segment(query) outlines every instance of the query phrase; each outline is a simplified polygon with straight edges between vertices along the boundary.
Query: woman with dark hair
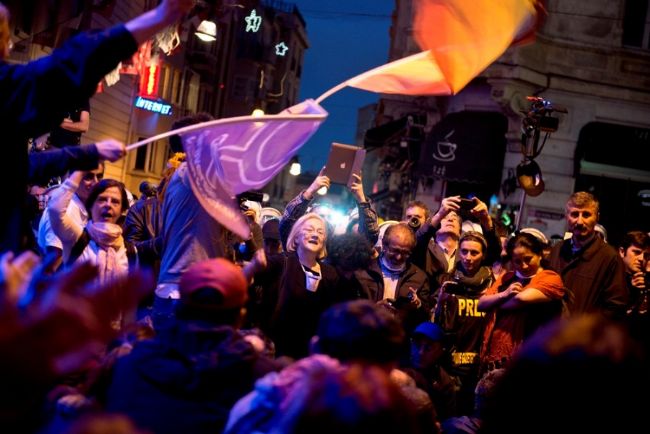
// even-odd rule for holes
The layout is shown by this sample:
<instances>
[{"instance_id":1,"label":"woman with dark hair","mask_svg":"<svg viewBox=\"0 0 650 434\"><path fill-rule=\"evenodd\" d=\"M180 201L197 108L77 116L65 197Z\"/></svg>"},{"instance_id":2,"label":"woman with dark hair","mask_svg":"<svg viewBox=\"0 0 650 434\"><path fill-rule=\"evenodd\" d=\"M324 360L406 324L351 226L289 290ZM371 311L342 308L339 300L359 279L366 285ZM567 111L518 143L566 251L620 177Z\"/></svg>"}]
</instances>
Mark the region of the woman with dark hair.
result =
<instances>
[{"instance_id":1,"label":"woman with dark hair","mask_svg":"<svg viewBox=\"0 0 650 434\"><path fill-rule=\"evenodd\" d=\"M461 387L457 394L457 414L470 414L474 404L474 389L479 378L480 360L480 350L485 322L484 314L477 309L479 299L494 281L490 267L483 264L488 248L487 240L480 232L468 231L461 235L458 244L458 259L454 273L440 276L442 284L438 292L438 297L432 321L440 326L450 338L452 364L448 372L460 379Z\"/></svg>"},{"instance_id":2,"label":"woman with dark hair","mask_svg":"<svg viewBox=\"0 0 650 434\"><path fill-rule=\"evenodd\" d=\"M48 203L48 211L54 233L62 240L64 265L68 266L76 262L90 262L98 267L100 283L107 282L128 272L129 264L129 258L136 255L127 255L127 250L119 223L129 206L125 187L121 182L110 179L105 179L96 184L89 194L85 204L90 218L88 223L84 228L71 219L65 212L84 175L83 172L74 172L61 186L53 196Z\"/></svg>"},{"instance_id":3,"label":"woman with dark hair","mask_svg":"<svg viewBox=\"0 0 650 434\"><path fill-rule=\"evenodd\" d=\"M479 300L478 309L488 314L481 350L481 371L485 372L503 367L523 341L542 325L559 316L562 310L562 302L565 292L561 277L553 271L546 269L542 266L545 243L533 234L522 231L508 241L507 252L514 270L503 275L489 288Z\"/></svg>"}]
</instances>

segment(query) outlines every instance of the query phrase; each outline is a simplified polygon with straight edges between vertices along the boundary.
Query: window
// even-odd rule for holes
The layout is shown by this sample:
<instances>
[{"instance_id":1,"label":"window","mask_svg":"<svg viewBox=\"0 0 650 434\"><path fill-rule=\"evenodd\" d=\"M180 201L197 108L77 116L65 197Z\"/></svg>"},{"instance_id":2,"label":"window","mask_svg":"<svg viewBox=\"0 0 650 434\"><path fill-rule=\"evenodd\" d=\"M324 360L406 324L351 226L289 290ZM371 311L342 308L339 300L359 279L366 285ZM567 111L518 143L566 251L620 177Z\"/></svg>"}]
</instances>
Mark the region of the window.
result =
<instances>
[{"instance_id":1,"label":"window","mask_svg":"<svg viewBox=\"0 0 650 434\"><path fill-rule=\"evenodd\" d=\"M145 145L140 147L136 149L135 163L133 169L135 170L144 171L146 166L149 145ZM142 140L143 138L138 139Z\"/></svg>"},{"instance_id":2,"label":"window","mask_svg":"<svg viewBox=\"0 0 650 434\"><path fill-rule=\"evenodd\" d=\"M161 70L161 77L160 81L161 85L161 89L160 94L163 99L169 101L171 95L173 76L173 69L167 65L164 65Z\"/></svg>"},{"instance_id":3,"label":"window","mask_svg":"<svg viewBox=\"0 0 650 434\"><path fill-rule=\"evenodd\" d=\"M173 80L171 85L172 87L172 93L171 98L172 104L181 105L182 93L182 86L181 71L174 68L173 73Z\"/></svg>"},{"instance_id":4,"label":"window","mask_svg":"<svg viewBox=\"0 0 650 434\"><path fill-rule=\"evenodd\" d=\"M254 83L248 77L244 76L235 76L234 79L234 85L232 88L232 98L241 101L246 101L254 96Z\"/></svg>"},{"instance_id":5,"label":"window","mask_svg":"<svg viewBox=\"0 0 650 434\"><path fill-rule=\"evenodd\" d=\"M149 174L161 174L167 158L167 145L164 140L147 144L136 149L135 158L133 166L133 170L143 172ZM138 141L145 139L145 137L139 137Z\"/></svg>"},{"instance_id":6,"label":"window","mask_svg":"<svg viewBox=\"0 0 650 434\"><path fill-rule=\"evenodd\" d=\"M201 85L200 89L199 100L199 111L203 112L212 113L212 96L213 94L210 86L206 85Z\"/></svg>"},{"instance_id":7,"label":"window","mask_svg":"<svg viewBox=\"0 0 650 434\"><path fill-rule=\"evenodd\" d=\"M158 142L153 142L147 146L149 152L147 164L147 173L156 173L157 171L156 163L157 159L159 144Z\"/></svg>"},{"instance_id":8,"label":"window","mask_svg":"<svg viewBox=\"0 0 650 434\"><path fill-rule=\"evenodd\" d=\"M625 9L623 21L623 38L622 42L624 46L650 49L650 15L649 0L626 0L625 5Z\"/></svg>"},{"instance_id":9,"label":"window","mask_svg":"<svg viewBox=\"0 0 650 434\"><path fill-rule=\"evenodd\" d=\"M197 112L198 108L199 99L200 77L198 74L196 74L189 70L187 70L186 74L186 82L189 83L187 90L187 97L185 106L189 111L193 112Z\"/></svg>"}]
</instances>

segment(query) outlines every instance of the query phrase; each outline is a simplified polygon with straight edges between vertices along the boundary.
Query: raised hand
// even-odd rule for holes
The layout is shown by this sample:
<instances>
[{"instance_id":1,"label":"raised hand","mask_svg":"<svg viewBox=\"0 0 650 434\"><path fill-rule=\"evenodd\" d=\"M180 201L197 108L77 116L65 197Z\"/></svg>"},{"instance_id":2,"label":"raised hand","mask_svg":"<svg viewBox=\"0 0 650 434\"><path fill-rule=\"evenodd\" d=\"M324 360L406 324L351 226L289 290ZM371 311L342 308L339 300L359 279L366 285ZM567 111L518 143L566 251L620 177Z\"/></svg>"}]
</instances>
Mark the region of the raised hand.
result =
<instances>
[{"instance_id":1,"label":"raised hand","mask_svg":"<svg viewBox=\"0 0 650 434\"><path fill-rule=\"evenodd\" d=\"M28 288L35 270L41 262L39 257L33 252L26 251L15 257L12 252L8 252L0 257L0 285L3 286L2 290L6 301L13 306L18 300L24 296Z\"/></svg>"},{"instance_id":2,"label":"raised hand","mask_svg":"<svg viewBox=\"0 0 650 434\"><path fill-rule=\"evenodd\" d=\"M124 143L113 139L109 139L100 141L95 144L99 153L100 159L109 161L113 162L118 160L126 155L126 148Z\"/></svg>"},{"instance_id":3,"label":"raised hand","mask_svg":"<svg viewBox=\"0 0 650 434\"><path fill-rule=\"evenodd\" d=\"M479 219L483 227L489 228L491 224L491 220L486 203L482 201L475 196L473 199L475 205L470 211L471 214Z\"/></svg>"},{"instance_id":4,"label":"raised hand","mask_svg":"<svg viewBox=\"0 0 650 434\"><path fill-rule=\"evenodd\" d=\"M305 199L309 200L313 199L314 195L320 188L325 187L329 190L330 184L330 178L323 174L325 168L323 167L319 173L319 174L314 180L310 186L306 189L304 195Z\"/></svg>"},{"instance_id":5,"label":"raised hand","mask_svg":"<svg viewBox=\"0 0 650 434\"><path fill-rule=\"evenodd\" d=\"M360 175L352 174L352 182L349 186L349 189L352 195L358 203L362 203L366 202L366 198L363 189L362 179Z\"/></svg>"},{"instance_id":6,"label":"raised hand","mask_svg":"<svg viewBox=\"0 0 650 434\"><path fill-rule=\"evenodd\" d=\"M440 209L438 211L442 218L453 211L458 213L460 209L460 196L449 196L451 197L444 198L441 203Z\"/></svg>"},{"instance_id":7,"label":"raised hand","mask_svg":"<svg viewBox=\"0 0 650 434\"><path fill-rule=\"evenodd\" d=\"M55 279L36 276L38 282L29 287L37 293L25 295L32 301L25 306L20 316L5 311L1 319L4 329L0 336L0 352L12 355L3 361L14 369L46 379L72 371L82 365L95 354L98 346L104 345L115 336L116 332L111 325L112 320L121 312L134 308L139 300L153 287L154 282L151 273L138 271L130 273L127 277L102 286L96 286L97 268L89 264L79 264L67 272L58 274Z\"/></svg>"}]
</instances>

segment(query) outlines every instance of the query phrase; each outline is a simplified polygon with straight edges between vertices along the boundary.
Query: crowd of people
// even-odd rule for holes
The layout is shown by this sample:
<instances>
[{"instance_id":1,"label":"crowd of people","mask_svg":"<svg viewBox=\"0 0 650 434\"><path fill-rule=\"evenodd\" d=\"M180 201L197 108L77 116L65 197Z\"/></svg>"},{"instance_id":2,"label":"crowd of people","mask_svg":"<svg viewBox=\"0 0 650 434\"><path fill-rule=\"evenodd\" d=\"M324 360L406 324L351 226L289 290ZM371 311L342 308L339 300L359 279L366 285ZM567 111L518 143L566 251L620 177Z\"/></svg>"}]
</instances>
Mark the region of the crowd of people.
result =
<instances>
[{"instance_id":1,"label":"crowd of people","mask_svg":"<svg viewBox=\"0 0 650 434\"><path fill-rule=\"evenodd\" d=\"M25 140L60 128L77 133L88 127L88 109L80 109L72 120L69 105L85 108L98 80L142 42L187 13L193 1L163 0L157 8L105 32L78 35L48 57L25 65L0 64L0 109L11 162L20 168L18 188L9 191L0 219L2 255L0 262L0 341L3 388L0 422L7 432L72 433L424 433L630 431L642 423L650 382L647 355L650 332L648 317L649 234L632 229L616 249L597 232L599 200L588 192L575 192L566 201L567 236L553 245L537 228L523 228L510 235L479 198L445 197L435 213L419 200L407 204L403 220L382 223L356 174L348 187L357 207L358 221L343 233L335 233L316 199L318 190L331 184L322 172L282 210L273 210L251 200L240 202L252 236L245 240L225 229L205 211L192 191L180 136L171 136L169 145L174 154L158 186L142 185L140 200L131 198L121 181L103 178L104 163L124 157L125 145L112 139L80 147L77 135L55 133L57 149L26 155ZM65 179L49 191L41 212L25 212L27 186L56 176ZM0 58L8 54L8 11L0 4ZM210 120L210 114L195 114L175 121L173 129Z\"/></svg>"}]
</instances>

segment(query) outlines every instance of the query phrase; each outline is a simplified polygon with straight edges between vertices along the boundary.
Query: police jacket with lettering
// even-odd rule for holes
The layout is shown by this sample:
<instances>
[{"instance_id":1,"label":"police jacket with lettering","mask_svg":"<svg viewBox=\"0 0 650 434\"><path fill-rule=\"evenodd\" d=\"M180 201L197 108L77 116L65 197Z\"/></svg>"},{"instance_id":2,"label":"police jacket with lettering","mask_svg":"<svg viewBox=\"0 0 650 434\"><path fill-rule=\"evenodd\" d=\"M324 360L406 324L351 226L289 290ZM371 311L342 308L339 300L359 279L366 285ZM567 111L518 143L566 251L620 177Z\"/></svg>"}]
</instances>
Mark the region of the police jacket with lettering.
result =
<instances>
[{"instance_id":1,"label":"police jacket with lettering","mask_svg":"<svg viewBox=\"0 0 650 434\"><path fill-rule=\"evenodd\" d=\"M441 287L434 315L434 322L439 325L447 332L452 343L452 360L454 365L477 365L485 320L485 312L478 312L478 301L484 290L492 284L493 277L488 267L482 266L476 274L479 278L471 279L465 279L457 278L446 281ZM463 273L462 264L458 263L458 272Z\"/></svg>"}]
</instances>

